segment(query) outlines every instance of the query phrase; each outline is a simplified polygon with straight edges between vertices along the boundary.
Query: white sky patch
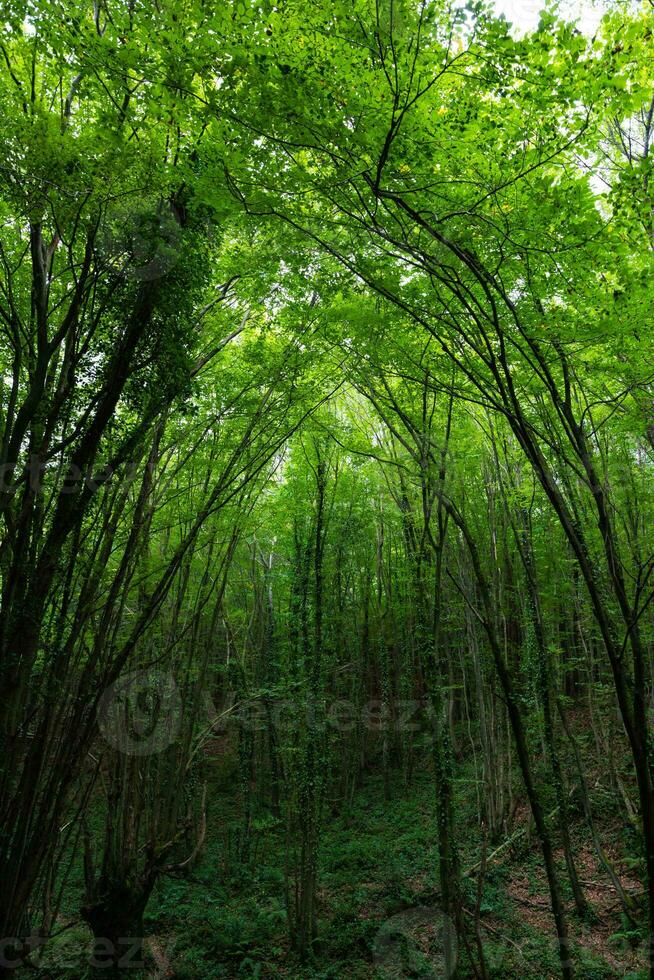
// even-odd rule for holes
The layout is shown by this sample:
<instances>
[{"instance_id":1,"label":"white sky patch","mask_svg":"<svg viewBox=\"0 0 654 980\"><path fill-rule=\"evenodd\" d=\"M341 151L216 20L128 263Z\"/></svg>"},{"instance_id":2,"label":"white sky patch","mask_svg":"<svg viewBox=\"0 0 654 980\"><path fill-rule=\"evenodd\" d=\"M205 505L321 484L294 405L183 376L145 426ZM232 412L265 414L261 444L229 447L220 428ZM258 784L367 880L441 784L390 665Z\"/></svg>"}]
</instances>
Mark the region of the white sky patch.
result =
<instances>
[{"instance_id":1,"label":"white sky patch","mask_svg":"<svg viewBox=\"0 0 654 980\"><path fill-rule=\"evenodd\" d=\"M543 0L494 0L494 5L498 13L504 14L507 20L513 24L515 32L520 35L533 30L538 26L540 12L545 5ZM608 6L603 0L562 0L560 7L561 16L568 20L576 20L578 29L589 36L594 34L601 19Z\"/></svg>"}]
</instances>

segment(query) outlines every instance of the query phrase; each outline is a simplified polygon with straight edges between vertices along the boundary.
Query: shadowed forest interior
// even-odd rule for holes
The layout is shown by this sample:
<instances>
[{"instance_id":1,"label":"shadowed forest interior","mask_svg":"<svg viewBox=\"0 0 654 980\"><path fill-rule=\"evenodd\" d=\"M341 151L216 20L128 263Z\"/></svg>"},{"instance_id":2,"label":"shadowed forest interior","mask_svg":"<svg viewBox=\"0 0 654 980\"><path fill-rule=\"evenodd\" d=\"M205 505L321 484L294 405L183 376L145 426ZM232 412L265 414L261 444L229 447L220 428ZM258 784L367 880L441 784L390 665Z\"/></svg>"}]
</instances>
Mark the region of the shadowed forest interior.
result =
<instances>
[{"instance_id":1,"label":"shadowed forest interior","mask_svg":"<svg viewBox=\"0 0 654 980\"><path fill-rule=\"evenodd\" d=\"M0 977L30 978L440 978L654 978L654 0L546 7L533 27L484 3L441 0L0 0Z\"/></svg>"}]
</instances>

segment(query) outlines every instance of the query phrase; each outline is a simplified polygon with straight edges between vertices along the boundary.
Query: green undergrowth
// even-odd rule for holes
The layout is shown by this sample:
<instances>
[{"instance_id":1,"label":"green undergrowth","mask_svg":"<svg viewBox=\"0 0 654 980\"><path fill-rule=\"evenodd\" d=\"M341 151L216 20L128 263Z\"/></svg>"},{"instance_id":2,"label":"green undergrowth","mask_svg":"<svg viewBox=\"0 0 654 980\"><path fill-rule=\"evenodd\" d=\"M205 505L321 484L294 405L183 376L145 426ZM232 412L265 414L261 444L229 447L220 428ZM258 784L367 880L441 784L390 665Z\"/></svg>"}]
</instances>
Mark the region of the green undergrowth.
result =
<instances>
[{"instance_id":1,"label":"green undergrowth","mask_svg":"<svg viewBox=\"0 0 654 980\"><path fill-rule=\"evenodd\" d=\"M132 978L176 977L182 980L221 980L225 978L298 978L302 980L328 980L443 976L439 947L442 925L440 916L434 792L430 773L424 773L409 786L391 784L390 798L385 798L383 778L368 774L351 805L332 817L326 812L319 867L319 930L310 961L301 964L289 944L286 909L285 828L269 811L254 811L248 857L243 860L241 831L232 788L218 779L211 788L208 839L202 856L190 872L159 880L146 913L146 969L125 971ZM522 835L487 868L479 909L488 973L490 978L556 978L560 973L539 850L533 833ZM638 969L639 930L616 915L614 926L595 915L587 924L571 919L572 947L579 978L598 980L613 977L645 977ZM35 961L36 969L18 971L16 976L55 979L86 977L91 934L78 922L49 943ZM468 788L465 772L458 785L457 826L462 868L469 868L479 859L479 829L465 800ZM81 896L81 873L74 867L67 886L65 912L70 917ZM617 826L610 831L614 848L634 854L634 832ZM583 823L573 808L575 847L590 849ZM616 808L600 792L595 802L600 819L608 821ZM464 881L466 906L474 910L477 901L476 882L471 876ZM459 950L460 976L471 976L466 950ZM588 940L601 925L603 932L598 942ZM518 885L523 905L514 897ZM572 899L564 883L565 900Z\"/></svg>"}]
</instances>

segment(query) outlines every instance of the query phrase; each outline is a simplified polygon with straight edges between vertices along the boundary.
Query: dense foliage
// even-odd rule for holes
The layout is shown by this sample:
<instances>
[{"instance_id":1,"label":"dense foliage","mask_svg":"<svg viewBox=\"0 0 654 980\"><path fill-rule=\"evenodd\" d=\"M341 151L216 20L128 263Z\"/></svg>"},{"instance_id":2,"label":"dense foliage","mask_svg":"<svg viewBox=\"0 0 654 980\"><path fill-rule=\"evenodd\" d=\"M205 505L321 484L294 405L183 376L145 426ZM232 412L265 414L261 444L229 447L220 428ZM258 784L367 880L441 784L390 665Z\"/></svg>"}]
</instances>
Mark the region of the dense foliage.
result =
<instances>
[{"instance_id":1,"label":"dense foliage","mask_svg":"<svg viewBox=\"0 0 654 980\"><path fill-rule=\"evenodd\" d=\"M651 2L610 5L592 36L551 6L533 31L521 32L483 3L408 0L169 2L3 0L0 36L0 975L56 977L132 973L178 977L654 976L654 317L654 12Z\"/></svg>"}]
</instances>

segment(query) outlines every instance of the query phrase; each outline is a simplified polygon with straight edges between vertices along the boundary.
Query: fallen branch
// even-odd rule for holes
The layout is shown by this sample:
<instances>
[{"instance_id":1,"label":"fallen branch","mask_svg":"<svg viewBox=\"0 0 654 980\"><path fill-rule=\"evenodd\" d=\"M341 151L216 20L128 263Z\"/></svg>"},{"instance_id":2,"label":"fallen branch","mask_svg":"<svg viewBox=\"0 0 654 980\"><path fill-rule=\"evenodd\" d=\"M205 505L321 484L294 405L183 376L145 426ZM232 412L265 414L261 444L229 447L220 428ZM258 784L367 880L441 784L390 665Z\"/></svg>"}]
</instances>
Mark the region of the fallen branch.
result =
<instances>
[{"instance_id":1,"label":"fallen branch","mask_svg":"<svg viewBox=\"0 0 654 980\"><path fill-rule=\"evenodd\" d=\"M481 918L480 924L484 929L504 941L508 943L516 949L522 958L526 961L526 958L521 948L517 942L491 926ZM475 914L463 906L463 912L473 919Z\"/></svg>"},{"instance_id":2,"label":"fallen branch","mask_svg":"<svg viewBox=\"0 0 654 980\"><path fill-rule=\"evenodd\" d=\"M526 834L529 828L529 823L525 826L521 827L489 855L486 859L486 864L490 863L496 856L508 847L515 841ZM474 865L464 871L463 875L467 877L473 874L481 868L481 860ZM556 805L546 816L546 820L551 820L554 815L558 812L560 806ZM569 797L573 796L574 788L569 791Z\"/></svg>"}]
</instances>

